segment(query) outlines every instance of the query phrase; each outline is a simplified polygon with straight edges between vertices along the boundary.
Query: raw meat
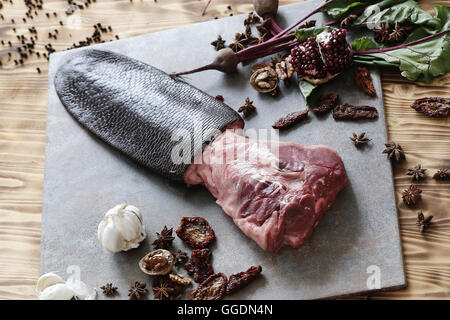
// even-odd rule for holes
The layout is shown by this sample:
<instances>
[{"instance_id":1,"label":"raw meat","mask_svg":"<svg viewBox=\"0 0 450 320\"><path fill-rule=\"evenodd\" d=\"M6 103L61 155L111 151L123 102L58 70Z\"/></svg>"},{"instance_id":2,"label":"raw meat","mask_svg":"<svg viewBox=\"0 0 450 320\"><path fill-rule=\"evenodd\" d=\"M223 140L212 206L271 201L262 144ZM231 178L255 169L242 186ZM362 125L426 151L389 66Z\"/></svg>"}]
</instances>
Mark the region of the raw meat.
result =
<instances>
[{"instance_id":1,"label":"raw meat","mask_svg":"<svg viewBox=\"0 0 450 320\"><path fill-rule=\"evenodd\" d=\"M244 137L241 130L229 130L221 134L215 141L205 148L203 154L195 159L194 163L189 166L185 174L185 182L189 185L203 184L217 199L217 203L242 231L266 251L276 251L283 246L299 247L305 242L319 222L324 213L332 206L338 193L348 182L343 162L338 154L328 147L320 145L305 145L288 142L268 141L258 141Z\"/></svg>"}]
</instances>

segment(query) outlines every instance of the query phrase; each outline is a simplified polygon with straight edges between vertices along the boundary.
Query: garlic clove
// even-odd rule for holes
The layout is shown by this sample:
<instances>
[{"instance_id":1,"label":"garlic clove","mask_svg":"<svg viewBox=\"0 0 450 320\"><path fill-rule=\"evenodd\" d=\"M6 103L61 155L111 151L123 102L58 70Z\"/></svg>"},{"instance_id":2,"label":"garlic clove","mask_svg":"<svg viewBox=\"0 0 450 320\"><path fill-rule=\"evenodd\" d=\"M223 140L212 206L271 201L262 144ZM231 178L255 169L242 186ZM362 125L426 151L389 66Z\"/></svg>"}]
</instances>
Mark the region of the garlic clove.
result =
<instances>
[{"instance_id":1,"label":"garlic clove","mask_svg":"<svg viewBox=\"0 0 450 320\"><path fill-rule=\"evenodd\" d=\"M41 300L70 300L75 297L76 297L76 293L67 285L64 283L57 283L46 288L39 294L38 295L38 299Z\"/></svg>"},{"instance_id":2,"label":"garlic clove","mask_svg":"<svg viewBox=\"0 0 450 320\"><path fill-rule=\"evenodd\" d=\"M113 253L120 252L126 248L126 244L121 234L113 224L109 224L103 221L99 225L98 237L103 246L103 247L106 252Z\"/></svg>"},{"instance_id":3,"label":"garlic clove","mask_svg":"<svg viewBox=\"0 0 450 320\"><path fill-rule=\"evenodd\" d=\"M36 290L37 294L39 294L47 288L56 284L62 283L62 284L66 282L61 278L61 277L54 273L50 272L43 275L38 279L35 290Z\"/></svg>"},{"instance_id":4,"label":"garlic clove","mask_svg":"<svg viewBox=\"0 0 450 320\"><path fill-rule=\"evenodd\" d=\"M102 244L106 252L113 253L121 251L126 251L138 247L142 241L146 238L146 234L143 228L142 217L140 210L136 207L125 203L123 204L119 204L108 211L98 227L98 239Z\"/></svg>"}]
</instances>

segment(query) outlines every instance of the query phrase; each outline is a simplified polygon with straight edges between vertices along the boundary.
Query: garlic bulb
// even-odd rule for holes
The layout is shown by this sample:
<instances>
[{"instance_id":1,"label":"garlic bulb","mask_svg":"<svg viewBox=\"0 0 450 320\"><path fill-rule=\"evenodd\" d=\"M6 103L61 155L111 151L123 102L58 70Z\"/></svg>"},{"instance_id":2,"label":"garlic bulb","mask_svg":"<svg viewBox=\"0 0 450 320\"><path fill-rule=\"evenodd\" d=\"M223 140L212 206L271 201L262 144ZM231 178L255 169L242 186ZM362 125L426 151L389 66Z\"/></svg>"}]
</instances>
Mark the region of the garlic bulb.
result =
<instances>
[{"instance_id":1,"label":"garlic bulb","mask_svg":"<svg viewBox=\"0 0 450 320\"><path fill-rule=\"evenodd\" d=\"M89 290L85 283L71 279L66 282L59 276L54 273L48 273L41 276L38 280L36 286L36 290L39 300L70 300L74 298L76 299L95 300L97 296L96 291L89 293Z\"/></svg>"},{"instance_id":2,"label":"garlic bulb","mask_svg":"<svg viewBox=\"0 0 450 320\"><path fill-rule=\"evenodd\" d=\"M76 297L76 293L67 285L64 283L58 283L44 289L38 296L38 300L70 300L75 297Z\"/></svg>"},{"instance_id":3,"label":"garlic bulb","mask_svg":"<svg viewBox=\"0 0 450 320\"><path fill-rule=\"evenodd\" d=\"M65 281L59 276L53 273L48 273L41 276L38 280L36 286L36 291L38 295L38 300L69 300L76 296L75 291L67 285Z\"/></svg>"},{"instance_id":4,"label":"garlic bulb","mask_svg":"<svg viewBox=\"0 0 450 320\"><path fill-rule=\"evenodd\" d=\"M142 223L143 219L139 209L134 206L125 203L116 206L107 212L98 227L98 238L106 252L113 253L121 251L126 251L138 247L141 241L145 239L146 235Z\"/></svg>"},{"instance_id":5,"label":"garlic bulb","mask_svg":"<svg viewBox=\"0 0 450 320\"><path fill-rule=\"evenodd\" d=\"M56 284L60 283L64 284L65 282L61 277L54 273L49 273L42 275L38 280L36 286L36 290L37 294L39 294L47 288Z\"/></svg>"}]
</instances>

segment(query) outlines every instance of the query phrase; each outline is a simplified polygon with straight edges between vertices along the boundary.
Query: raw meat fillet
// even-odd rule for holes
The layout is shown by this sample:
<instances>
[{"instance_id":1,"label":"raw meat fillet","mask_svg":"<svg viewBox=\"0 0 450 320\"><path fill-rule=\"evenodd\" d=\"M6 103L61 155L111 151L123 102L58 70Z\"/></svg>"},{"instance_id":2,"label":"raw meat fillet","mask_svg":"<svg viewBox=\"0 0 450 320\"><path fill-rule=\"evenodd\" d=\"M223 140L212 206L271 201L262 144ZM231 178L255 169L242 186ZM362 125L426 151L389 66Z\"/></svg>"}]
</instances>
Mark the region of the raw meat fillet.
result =
<instances>
[{"instance_id":1,"label":"raw meat fillet","mask_svg":"<svg viewBox=\"0 0 450 320\"><path fill-rule=\"evenodd\" d=\"M343 162L338 154L328 147L320 145L305 145L288 142L268 141L263 142L246 138L237 130L230 129L222 133L215 141L205 148L202 155L196 157L194 163L189 166L185 174L185 182L189 185L203 184L217 199L217 203L242 231L266 251L276 251L283 246L299 247L305 242L319 222L324 213L331 207L338 193L348 182Z\"/></svg>"}]
</instances>

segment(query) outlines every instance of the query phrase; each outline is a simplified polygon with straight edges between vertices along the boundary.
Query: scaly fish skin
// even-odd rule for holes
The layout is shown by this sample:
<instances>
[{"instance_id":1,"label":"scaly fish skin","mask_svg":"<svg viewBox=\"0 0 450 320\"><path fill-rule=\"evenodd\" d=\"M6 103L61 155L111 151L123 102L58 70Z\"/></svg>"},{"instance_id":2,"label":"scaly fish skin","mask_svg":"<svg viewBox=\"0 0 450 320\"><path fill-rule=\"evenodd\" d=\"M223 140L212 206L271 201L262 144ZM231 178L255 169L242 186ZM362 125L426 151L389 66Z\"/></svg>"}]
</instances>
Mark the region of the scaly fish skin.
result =
<instances>
[{"instance_id":1,"label":"scaly fish skin","mask_svg":"<svg viewBox=\"0 0 450 320\"><path fill-rule=\"evenodd\" d=\"M106 51L88 49L75 54L58 69L55 78L55 87L60 100L71 115L85 127L107 143L126 154L142 165L173 180L183 181L184 173L193 159L209 141L205 137L212 130L222 130L236 122L242 128L243 122L239 114L222 102L181 80L174 78L154 67L126 56ZM201 139L200 143L182 142L184 147L180 147L180 142L172 139L172 135L178 130L184 130L189 133L191 140L194 135L194 126L201 124L202 136L195 134L195 139ZM172 160L172 151L175 146L191 151L190 161L175 164Z\"/></svg>"}]
</instances>

